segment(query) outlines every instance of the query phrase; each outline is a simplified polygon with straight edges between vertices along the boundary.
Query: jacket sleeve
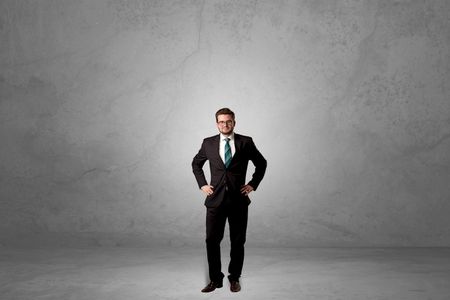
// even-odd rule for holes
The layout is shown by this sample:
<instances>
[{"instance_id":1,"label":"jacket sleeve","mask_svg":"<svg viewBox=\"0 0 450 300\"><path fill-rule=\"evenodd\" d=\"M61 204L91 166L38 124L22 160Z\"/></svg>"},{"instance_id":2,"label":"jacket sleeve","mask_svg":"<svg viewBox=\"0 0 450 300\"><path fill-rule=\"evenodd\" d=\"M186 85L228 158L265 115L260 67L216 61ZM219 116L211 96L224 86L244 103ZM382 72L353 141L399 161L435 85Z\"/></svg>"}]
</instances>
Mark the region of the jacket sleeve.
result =
<instances>
[{"instance_id":1,"label":"jacket sleeve","mask_svg":"<svg viewBox=\"0 0 450 300\"><path fill-rule=\"evenodd\" d=\"M252 178L249 182L248 185L252 186L255 191L257 189L265 174L265 173L267 166L267 162L263 155L259 152L254 143L253 140L250 140L250 148L249 157L255 167L255 171L252 176Z\"/></svg>"},{"instance_id":2,"label":"jacket sleeve","mask_svg":"<svg viewBox=\"0 0 450 300\"><path fill-rule=\"evenodd\" d=\"M203 141L202 145L199 151L194 157L192 163L192 169L197 182L200 189L203 186L208 184L204 174L203 167L205 163L207 160L207 158L205 150L205 141Z\"/></svg>"}]
</instances>

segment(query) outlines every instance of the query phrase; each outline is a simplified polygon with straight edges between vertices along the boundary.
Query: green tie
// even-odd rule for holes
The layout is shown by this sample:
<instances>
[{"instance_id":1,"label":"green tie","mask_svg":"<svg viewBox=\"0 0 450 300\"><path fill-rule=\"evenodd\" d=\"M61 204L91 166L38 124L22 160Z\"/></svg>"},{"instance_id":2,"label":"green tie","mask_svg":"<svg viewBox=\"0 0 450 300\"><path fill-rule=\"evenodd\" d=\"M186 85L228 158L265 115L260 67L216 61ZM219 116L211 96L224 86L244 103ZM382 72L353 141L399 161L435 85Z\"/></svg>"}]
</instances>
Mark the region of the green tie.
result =
<instances>
[{"instance_id":1,"label":"green tie","mask_svg":"<svg viewBox=\"0 0 450 300\"><path fill-rule=\"evenodd\" d=\"M225 164L226 168L228 168L230 164L232 156L230 144L229 143L230 139L228 138L226 138L225 151L224 158L225 156Z\"/></svg>"}]
</instances>

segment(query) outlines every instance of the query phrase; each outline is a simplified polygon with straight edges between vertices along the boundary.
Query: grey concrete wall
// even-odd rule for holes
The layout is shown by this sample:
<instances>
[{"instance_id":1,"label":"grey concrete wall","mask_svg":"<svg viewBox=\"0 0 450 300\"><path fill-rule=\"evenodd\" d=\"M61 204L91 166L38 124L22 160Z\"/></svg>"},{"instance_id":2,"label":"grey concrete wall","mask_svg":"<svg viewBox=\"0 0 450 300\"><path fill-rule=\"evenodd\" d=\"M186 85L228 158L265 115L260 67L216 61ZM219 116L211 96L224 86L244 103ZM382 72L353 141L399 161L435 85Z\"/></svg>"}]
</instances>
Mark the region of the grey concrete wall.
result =
<instances>
[{"instance_id":1,"label":"grey concrete wall","mask_svg":"<svg viewBox=\"0 0 450 300\"><path fill-rule=\"evenodd\" d=\"M268 160L268 172L258 191L252 194L248 243L255 245L300 246L450 246L450 29L450 5L448 1L147 1L139 0L79 1L49 1L2 0L0 9L0 245L101 245L204 244L204 216L203 197L196 185L190 164L204 137L215 134L214 113L219 108L229 105L237 114L236 131L253 137L258 147Z\"/></svg>"}]
</instances>

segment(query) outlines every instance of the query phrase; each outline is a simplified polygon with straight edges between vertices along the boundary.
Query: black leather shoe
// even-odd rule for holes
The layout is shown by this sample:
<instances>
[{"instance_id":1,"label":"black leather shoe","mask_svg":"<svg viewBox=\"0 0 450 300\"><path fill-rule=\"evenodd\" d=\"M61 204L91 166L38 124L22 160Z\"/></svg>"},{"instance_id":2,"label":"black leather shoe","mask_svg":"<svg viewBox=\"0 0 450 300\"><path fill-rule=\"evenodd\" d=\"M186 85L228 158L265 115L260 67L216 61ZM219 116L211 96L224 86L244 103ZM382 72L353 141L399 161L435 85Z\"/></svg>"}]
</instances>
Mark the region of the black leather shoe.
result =
<instances>
[{"instance_id":1,"label":"black leather shoe","mask_svg":"<svg viewBox=\"0 0 450 300\"><path fill-rule=\"evenodd\" d=\"M217 288L221 288L223 285L223 283L221 282L215 282L211 281L206 287L201 290L201 292L206 293L212 292L213 291Z\"/></svg>"},{"instance_id":2,"label":"black leather shoe","mask_svg":"<svg viewBox=\"0 0 450 300\"><path fill-rule=\"evenodd\" d=\"M241 288L239 281L230 281L230 291L233 292L238 292L242 289Z\"/></svg>"}]
</instances>

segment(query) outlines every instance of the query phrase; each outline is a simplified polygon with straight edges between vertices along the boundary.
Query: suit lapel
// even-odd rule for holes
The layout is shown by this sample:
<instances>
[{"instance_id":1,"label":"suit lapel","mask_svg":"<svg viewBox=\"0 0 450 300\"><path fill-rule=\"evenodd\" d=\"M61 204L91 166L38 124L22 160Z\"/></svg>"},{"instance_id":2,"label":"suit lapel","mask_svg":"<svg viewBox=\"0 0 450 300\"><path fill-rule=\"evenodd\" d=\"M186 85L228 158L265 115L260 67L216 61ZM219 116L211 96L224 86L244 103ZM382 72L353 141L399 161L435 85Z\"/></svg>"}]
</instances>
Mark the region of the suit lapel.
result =
<instances>
[{"instance_id":1,"label":"suit lapel","mask_svg":"<svg viewBox=\"0 0 450 300\"><path fill-rule=\"evenodd\" d=\"M233 157L237 155L236 154L238 154L240 150L241 146L241 140L239 135L235 133L234 136L235 150L235 155L232 157L235 158Z\"/></svg>"},{"instance_id":2,"label":"suit lapel","mask_svg":"<svg viewBox=\"0 0 450 300\"><path fill-rule=\"evenodd\" d=\"M215 149L216 149L214 153L216 154L216 159L221 162L224 167L225 167L224 163L221 157L220 156L220 134L216 136L214 140L214 145Z\"/></svg>"},{"instance_id":3,"label":"suit lapel","mask_svg":"<svg viewBox=\"0 0 450 300\"><path fill-rule=\"evenodd\" d=\"M241 136L235 133L234 136L235 152L232 158L231 162L235 161L235 160L239 159L240 152L242 144Z\"/></svg>"}]
</instances>

